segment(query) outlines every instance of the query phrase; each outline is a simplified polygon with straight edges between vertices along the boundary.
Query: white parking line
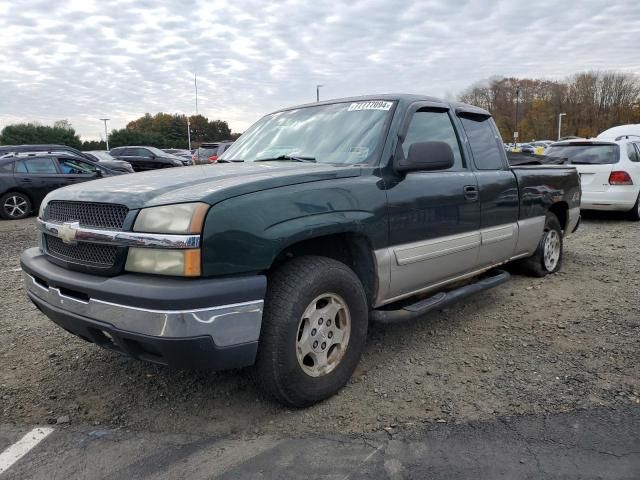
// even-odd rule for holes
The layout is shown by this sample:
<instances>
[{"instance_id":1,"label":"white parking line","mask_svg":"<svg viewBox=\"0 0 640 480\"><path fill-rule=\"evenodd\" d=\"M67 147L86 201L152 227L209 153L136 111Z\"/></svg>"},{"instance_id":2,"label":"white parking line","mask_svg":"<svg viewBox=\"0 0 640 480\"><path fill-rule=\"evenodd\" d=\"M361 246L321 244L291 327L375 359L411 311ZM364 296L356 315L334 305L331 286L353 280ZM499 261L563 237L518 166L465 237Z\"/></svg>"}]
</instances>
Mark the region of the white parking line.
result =
<instances>
[{"instance_id":1,"label":"white parking line","mask_svg":"<svg viewBox=\"0 0 640 480\"><path fill-rule=\"evenodd\" d=\"M25 455L45 438L55 430L52 428L43 427L39 428L35 428L22 437L19 441L8 447L5 451L0 454L0 474L6 471L16 462Z\"/></svg>"}]
</instances>

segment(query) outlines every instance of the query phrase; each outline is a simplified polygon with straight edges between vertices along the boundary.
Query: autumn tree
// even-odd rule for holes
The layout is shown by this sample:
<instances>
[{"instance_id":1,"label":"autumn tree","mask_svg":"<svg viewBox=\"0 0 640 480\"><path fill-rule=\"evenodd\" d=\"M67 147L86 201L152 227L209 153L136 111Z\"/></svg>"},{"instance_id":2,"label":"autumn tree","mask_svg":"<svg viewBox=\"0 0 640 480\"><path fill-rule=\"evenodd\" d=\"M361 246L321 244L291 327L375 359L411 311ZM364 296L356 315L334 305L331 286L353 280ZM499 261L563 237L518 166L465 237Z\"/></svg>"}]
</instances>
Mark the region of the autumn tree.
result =
<instances>
[{"instance_id":1,"label":"autumn tree","mask_svg":"<svg viewBox=\"0 0 640 480\"><path fill-rule=\"evenodd\" d=\"M555 139L557 135L558 116L561 112L568 114L563 120L562 136L572 135L584 137L592 137L613 126L623 124L640 122L640 81L637 76L618 72L587 72L580 73L562 81L494 77L483 83L475 84L460 95L460 100L490 110L505 141L512 141L514 131L518 131L520 141L527 141L538 139Z\"/></svg>"}]
</instances>

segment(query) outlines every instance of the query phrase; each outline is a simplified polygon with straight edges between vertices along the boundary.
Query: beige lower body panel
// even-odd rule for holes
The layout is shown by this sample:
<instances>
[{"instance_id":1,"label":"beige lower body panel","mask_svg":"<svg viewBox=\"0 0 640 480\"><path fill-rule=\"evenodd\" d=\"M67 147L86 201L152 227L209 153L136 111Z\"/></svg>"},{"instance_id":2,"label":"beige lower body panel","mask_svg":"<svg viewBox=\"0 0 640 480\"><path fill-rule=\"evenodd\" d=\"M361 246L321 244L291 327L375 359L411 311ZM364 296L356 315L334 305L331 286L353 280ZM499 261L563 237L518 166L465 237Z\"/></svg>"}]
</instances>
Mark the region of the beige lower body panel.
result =
<instances>
[{"instance_id":1,"label":"beige lower body panel","mask_svg":"<svg viewBox=\"0 0 640 480\"><path fill-rule=\"evenodd\" d=\"M378 307L407 297L443 287L447 284L477 275L489 269L515 259L525 257L534 253L544 230L545 217L541 216L512 223L465 233L385 248L375 251L377 266L379 287L374 307Z\"/></svg>"}]
</instances>

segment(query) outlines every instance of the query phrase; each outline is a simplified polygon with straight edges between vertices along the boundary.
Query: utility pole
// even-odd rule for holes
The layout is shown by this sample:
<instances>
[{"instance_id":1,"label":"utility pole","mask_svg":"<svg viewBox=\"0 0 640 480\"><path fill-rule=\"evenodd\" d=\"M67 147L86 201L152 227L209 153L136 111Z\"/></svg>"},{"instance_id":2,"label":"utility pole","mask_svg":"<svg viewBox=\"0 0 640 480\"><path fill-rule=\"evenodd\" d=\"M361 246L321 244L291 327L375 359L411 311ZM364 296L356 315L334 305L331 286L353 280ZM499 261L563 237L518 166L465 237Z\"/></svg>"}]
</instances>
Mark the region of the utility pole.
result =
<instances>
[{"instance_id":1,"label":"utility pole","mask_svg":"<svg viewBox=\"0 0 640 480\"><path fill-rule=\"evenodd\" d=\"M194 71L194 78L195 96L195 103L196 115L198 115L198 94L197 79L197 75Z\"/></svg>"},{"instance_id":2,"label":"utility pole","mask_svg":"<svg viewBox=\"0 0 640 480\"><path fill-rule=\"evenodd\" d=\"M562 117L568 115L565 113L560 113L558 117L558 141L560 141L561 137L562 118Z\"/></svg>"},{"instance_id":3,"label":"utility pole","mask_svg":"<svg viewBox=\"0 0 640 480\"><path fill-rule=\"evenodd\" d=\"M107 152L109 149L109 144L107 126L107 121L111 120L108 118L101 118L100 120L104 122L105 137L106 147Z\"/></svg>"},{"instance_id":4,"label":"utility pole","mask_svg":"<svg viewBox=\"0 0 640 480\"><path fill-rule=\"evenodd\" d=\"M191 146L190 131L190 121L188 115L187 118L187 125L188 143L188 149L191 150Z\"/></svg>"},{"instance_id":5,"label":"utility pole","mask_svg":"<svg viewBox=\"0 0 640 480\"><path fill-rule=\"evenodd\" d=\"M317 86L316 84L317 101L318 103L320 100L320 96L319 94L320 88L324 86L325 85L319 84Z\"/></svg>"}]
</instances>

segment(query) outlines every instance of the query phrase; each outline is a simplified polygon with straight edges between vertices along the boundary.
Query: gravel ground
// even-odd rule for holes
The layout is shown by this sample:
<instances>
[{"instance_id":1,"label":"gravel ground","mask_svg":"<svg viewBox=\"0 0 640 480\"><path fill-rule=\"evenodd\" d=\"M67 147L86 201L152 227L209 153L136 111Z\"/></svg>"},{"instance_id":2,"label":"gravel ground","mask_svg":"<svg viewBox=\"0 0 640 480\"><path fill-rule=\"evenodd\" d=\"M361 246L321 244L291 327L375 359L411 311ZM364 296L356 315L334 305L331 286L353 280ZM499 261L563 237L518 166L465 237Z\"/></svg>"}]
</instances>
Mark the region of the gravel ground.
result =
<instances>
[{"instance_id":1,"label":"gravel ground","mask_svg":"<svg viewBox=\"0 0 640 480\"><path fill-rule=\"evenodd\" d=\"M252 369L227 372L177 371L137 362L93 346L61 330L35 309L24 296L18 258L21 251L35 243L34 219L0 222L0 424L28 425L60 422L69 426L94 425L138 431L289 435L333 432L351 434L384 430L391 433L409 426L433 422L463 422L510 415L568 412L602 406L610 408L637 407L640 402L640 225L612 215L588 215L578 232L566 240L563 271L543 279L514 276L513 281L415 322L396 326L372 325L365 355L350 383L335 397L307 410L287 410L262 395L254 386Z\"/></svg>"}]
</instances>

